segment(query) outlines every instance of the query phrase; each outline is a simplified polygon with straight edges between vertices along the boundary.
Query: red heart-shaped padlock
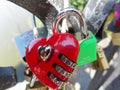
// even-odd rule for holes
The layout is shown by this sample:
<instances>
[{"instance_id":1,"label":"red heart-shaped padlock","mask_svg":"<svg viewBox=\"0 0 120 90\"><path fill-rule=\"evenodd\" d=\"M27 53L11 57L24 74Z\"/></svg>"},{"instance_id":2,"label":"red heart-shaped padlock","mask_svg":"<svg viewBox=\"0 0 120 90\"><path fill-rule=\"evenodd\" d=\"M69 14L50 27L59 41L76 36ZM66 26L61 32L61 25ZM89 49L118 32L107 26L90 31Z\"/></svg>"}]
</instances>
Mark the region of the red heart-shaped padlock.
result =
<instances>
[{"instance_id":1,"label":"red heart-shaped padlock","mask_svg":"<svg viewBox=\"0 0 120 90\"><path fill-rule=\"evenodd\" d=\"M79 44L76 38L72 35L68 33L62 33L60 34L56 34L52 35L49 39L43 38L39 38L34 40L27 46L26 51L26 60L30 68L37 78L45 85L51 88L56 89L62 86L68 79L71 73L73 72L74 68L75 67L79 52Z\"/></svg>"}]
</instances>

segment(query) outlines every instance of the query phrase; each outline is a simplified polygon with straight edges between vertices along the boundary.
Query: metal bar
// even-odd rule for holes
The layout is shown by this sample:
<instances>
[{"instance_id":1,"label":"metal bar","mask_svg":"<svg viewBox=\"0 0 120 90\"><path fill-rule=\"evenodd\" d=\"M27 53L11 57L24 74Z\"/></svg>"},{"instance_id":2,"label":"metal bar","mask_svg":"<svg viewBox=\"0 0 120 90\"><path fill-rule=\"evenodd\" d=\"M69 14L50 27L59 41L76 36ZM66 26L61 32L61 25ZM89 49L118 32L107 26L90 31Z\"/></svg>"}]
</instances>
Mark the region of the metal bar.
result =
<instances>
[{"instance_id":1,"label":"metal bar","mask_svg":"<svg viewBox=\"0 0 120 90\"><path fill-rule=\"evenodd\" d=\"M34 85L36 80L36 76L33 74L33 75L30 82L29 86L30 88L34 87Z\"/></svg>"}]
</instances>

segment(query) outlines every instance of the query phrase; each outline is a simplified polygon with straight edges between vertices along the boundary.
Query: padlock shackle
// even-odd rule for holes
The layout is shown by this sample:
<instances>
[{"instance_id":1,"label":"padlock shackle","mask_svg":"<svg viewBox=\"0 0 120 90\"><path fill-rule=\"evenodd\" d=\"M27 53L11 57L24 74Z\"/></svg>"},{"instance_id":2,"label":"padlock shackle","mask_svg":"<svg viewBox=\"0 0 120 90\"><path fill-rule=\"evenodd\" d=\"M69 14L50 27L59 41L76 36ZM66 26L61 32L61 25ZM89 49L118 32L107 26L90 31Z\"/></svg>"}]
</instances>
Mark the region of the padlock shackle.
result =
<instances>
[{"instance_id":1,"label":"padlock shackle","mask_svg":"<svg viewBox=\"0 0 120 90\"><path fill-rule=\"evenodd\" d=\"M57 28L59 27L57 27L59 23L63 18L67 17L67 15L76 16L79 21L80 26L82 26L82 27L80 31L82 33L83 37L82 39L84 39L88 37L88 35L87 26L85 21L84 16L82 13L81 11L80 13L80 11L76 9L71 7L72 8L66 8L60 11L57 16L55 20L54 19L53 28L53 33L59 33L58 29Z\"/></svg>"}]
</instances>

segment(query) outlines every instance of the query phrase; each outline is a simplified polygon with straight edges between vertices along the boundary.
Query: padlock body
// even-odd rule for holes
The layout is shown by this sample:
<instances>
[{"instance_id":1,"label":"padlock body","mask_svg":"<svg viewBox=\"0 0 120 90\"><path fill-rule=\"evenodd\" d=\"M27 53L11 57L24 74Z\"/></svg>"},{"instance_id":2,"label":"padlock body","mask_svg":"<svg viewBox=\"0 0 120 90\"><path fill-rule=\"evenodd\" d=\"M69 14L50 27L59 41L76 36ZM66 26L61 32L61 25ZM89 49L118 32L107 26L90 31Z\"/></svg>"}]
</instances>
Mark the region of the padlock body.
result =
<instances>
[{"instance_id":1,"label":"padlock body","mask_svg":"<svg viewBox=\"0 0 120 90\"><path fill-rule=\"evenodd\" d=\"M120 46L120 33L113 33L112 36L112 44L116 46Z\"/></svg>"},{"instance_id":2,"label":"padlock body","mask_svg":"<svg viewBox=\"0 0 120 90\"><path fill-rule=\"evenodd\" d=\"M42 83L48 87L54 89L56 89L60 87L68 80L69 76L69 74L72 74L74 70L74 66L76 65L77 57L78 59L79 49L79 44L76 38L72 35L68 33L61 33L57 34L54 34L49 38L48 39L44 38L39 38L34 40L27 46L26 51L26 60L31 70L36 76L40 81ZM50 50L49 58L48 58L45 60L42 58L46 55L45 54L43 55L41 47L45 46L48 45L52 47L51 52ZM72 52L75 51L77 52ZM45 56L47 57L49 56Z\"/></svg>"},{"instance_id":3,"label":"padlock body","mask_svg":"<svg viewBox=\"0 0 120 90\"><path fill-rule=\"evenodd\" d=\"M109 64L104 52L104 51L101 46L97 46L97 60L91 63L93 69L98 70L105 70L109 68Z\"/></svg>"},{"instance_id":4,"label":"padlock body","mask_svg":"<svg viewBox=\"0 0 120 90\"><path fill-rule=\"evenodd\" d=\"M80 48L80 52L78 57L77 64L79 66L87 64L96 60L97 56L96 48L97 42L97 41L93 33L89 31L89 33L91 36L91 37L86 39L81 43L79 44Z\"/></svg>"}]
</instances>

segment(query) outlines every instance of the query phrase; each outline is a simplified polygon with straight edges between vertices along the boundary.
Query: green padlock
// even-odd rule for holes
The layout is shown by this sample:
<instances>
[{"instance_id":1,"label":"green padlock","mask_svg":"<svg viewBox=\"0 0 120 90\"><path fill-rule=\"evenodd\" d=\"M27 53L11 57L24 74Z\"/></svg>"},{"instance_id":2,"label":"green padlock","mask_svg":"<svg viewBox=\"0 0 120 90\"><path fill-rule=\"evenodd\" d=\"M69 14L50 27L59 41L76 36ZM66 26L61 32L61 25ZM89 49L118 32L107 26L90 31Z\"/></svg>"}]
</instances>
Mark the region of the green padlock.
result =
<instances>
[{"instance_id":1,"label":"green padlock","mask_svg":"<svg viewBox=\"0 0 120 90\"><path fill-rule=\"evenodd\" d=\"M74 35L77 39L79 41L80 51L77 62L77 65L80 66L86 64L87 64L96 60L97 56L96 47L97 45L97 41L94 35L91 31L87 30L87 26L83 15L82 12L81 12L78 10L74 8L66 8L59 12L53 24L53 33L63 33L68 32Z\"/></svg>"},{"instance_id":2,"label":"green padlock","mask_svg":"<svg viewBox=\"0 0 120 90\"><path fill-rule=\"evenodd\" d=\"M86 64L87 64L96 60L97 58L97 50L96 52L97 41L94 35L90 30L89 32L90 36L81 42L80 43L80 52L78 58L77 65L80 66Z\"/></svg>"}]
</instances>

